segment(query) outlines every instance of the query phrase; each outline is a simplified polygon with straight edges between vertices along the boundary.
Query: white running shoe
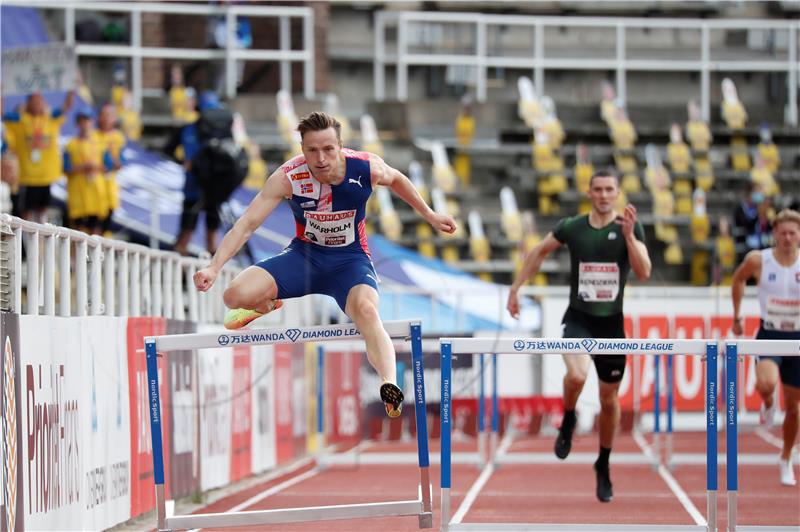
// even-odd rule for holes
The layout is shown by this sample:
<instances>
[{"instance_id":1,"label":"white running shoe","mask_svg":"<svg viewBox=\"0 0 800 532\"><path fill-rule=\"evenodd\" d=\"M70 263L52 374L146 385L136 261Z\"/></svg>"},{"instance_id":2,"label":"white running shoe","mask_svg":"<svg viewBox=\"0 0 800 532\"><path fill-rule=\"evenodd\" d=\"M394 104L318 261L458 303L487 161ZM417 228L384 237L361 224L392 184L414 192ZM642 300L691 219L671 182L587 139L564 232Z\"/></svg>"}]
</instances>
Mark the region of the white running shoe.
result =
<instances>
[{"instance_id":1,"label":"white running shoe","mask_svg":"<svg viewBox=\"0 0 800 532\"><path fill-rule=\"evenodd\" d=\"M760 423L762 427L768 430L774 426L775 422L776 415L777 409L777 402L773 400L773 404L768 408L766 408L764 403L762 402L760 409Z\"/></svg>"},{"instance_id":2,"label":"white running shoe","mask_svg":"<svg viewBox=\"0 0 800 532\"><path fill-rule=\"evenodd\" d=\"M787 486L795 486L796 484L791 458L787 460L779 459L779 466L780 472L781 484Z\"/></svg>"}]
</instances>

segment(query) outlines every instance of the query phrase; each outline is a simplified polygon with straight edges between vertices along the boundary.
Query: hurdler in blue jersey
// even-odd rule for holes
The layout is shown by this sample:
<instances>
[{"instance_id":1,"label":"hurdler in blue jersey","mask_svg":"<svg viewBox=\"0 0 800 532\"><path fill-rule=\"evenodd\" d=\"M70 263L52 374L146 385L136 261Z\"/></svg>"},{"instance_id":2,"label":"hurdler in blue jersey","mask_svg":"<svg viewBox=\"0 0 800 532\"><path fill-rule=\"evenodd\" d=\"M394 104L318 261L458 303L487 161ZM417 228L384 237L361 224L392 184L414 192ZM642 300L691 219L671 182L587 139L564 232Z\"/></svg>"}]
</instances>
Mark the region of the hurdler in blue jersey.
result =
<instances>
[{"instance_id":1,"label":"hurdler in blue jersey","mask_svg":"<svg viewBox=\"0 0 800 532\"><path fill-rule=\"evenodd\" d=\"M298 127L301 137L302 155L286 162L271 175L259 193L223 239L209 266L197 272L193 279L198 290L205 291L211 287L224 264L235 254L282 200L287 199L293 212L296 235L289 245L277 255L263 260L241 272L225 290L223 297L226 305L233 309L225 321L228 328L238 328L282 305L282 300L312 294L330 295L354 322L365 340L367 357L381 379L380 395L390 417L400 416L404 394L396 384L396 367L394 347L378 315L378 278L371 260L365 229L366 204L375 186L387 186L437 230L452 233L456 228L453 217L434 212L424 201L406 175L386 164L378 155L343 148L341 144L341 124L326 113L314 112L300 120Z\"/></svg>"}]
</instances>

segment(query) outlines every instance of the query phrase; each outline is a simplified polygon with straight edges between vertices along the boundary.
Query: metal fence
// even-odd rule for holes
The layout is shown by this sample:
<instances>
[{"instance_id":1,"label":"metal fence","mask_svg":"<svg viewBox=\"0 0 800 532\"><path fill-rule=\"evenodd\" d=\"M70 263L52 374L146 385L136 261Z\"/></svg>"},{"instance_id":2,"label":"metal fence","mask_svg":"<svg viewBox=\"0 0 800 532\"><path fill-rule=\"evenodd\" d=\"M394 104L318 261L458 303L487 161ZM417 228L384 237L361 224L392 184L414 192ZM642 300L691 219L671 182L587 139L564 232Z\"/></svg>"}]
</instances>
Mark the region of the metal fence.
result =
<instances>
[{"instance_id":1,"label":"metal fence","mask_svg":"<svg viewBox=\"0 0 800 532\"><path fill-rule=\"evenodd\" d=\"M114 316L156 316L207 323L221 323L225 310L222 300L222 289L239 270L232 267L225 267L210 292L197 293L190 281L196 271L207 264L209 260L183 257L175 253L96 236L49 224L36 224L3 213L0 218L0 306L5 310L28 315L73 316L101 315Z\"/></svg>"},{"instance_id":2,"label":"metal fence","mask_svg":"<svg viewBox=\"0 0 800 532\"><path fill-rule=\"evenodd\" d=\"M3 4L44 9L60 10L64 12L64 42L74 46L77 57L96 57L127 58L131 60L131 88L135 109L141 110L143 87L143 58L154 58L176 60L222 60L225 64L226 94L227 98L234 98L237 92L236 62L246 60L279 62L280 66L280 83L283 90L291 91L291 62L303 63L304 94L309 100L315 96L314 18L313 9L308 7L239 5L202 5L171 2L114 2L31 0L4 0ZM174 14L204 16L221 16L225 18L227 32L226 49L164 47L143 46L142 31L142 13ZM75 34L76 11L107 12L127 13L130 17L130 44L98 44L77 42ZM265 17L278 19L279 49L236 48L236 23L239 16L244 17ZM302 49L291 50L291 18L302 19Z\"/></svg>"},{"instance_id":3,"label":"metal fence","mask_svg":"<svg viewBox=\"0 0 800 532\"><path fill-rule=\"evenodd\" d=\"M403 101L408 99L409 68L416 66L445 66L471 69L477 100L486 101L489 68L521 69L531 72L539 97L545 93L545 70L598 70L615 72L617 97L625 104L627 74L634 71L699 73L699 98L704 119L711 118L711 72L772 72L785 74L787 83L786 124L795 127L798 123L798 73L800 69L799 38L800 22L792 20L681 19L669 18L491 15L478 13L425 12L421 11L380 11L375 14L374 53L374 94L377 101L386 99L386 65L396 65L396 99ZM633 32L650 32L667 31L680 36L684 46L656 46L640 49L630 44ZM530 38L530 47L514 51L496 44L500 35L513 30ZM592 39L571 39L567 46L558 36L565 31L606 30L602 42ZM746 33L747 46L732 49L725 45L727 32Z\"/></svg>"}]
</instances>

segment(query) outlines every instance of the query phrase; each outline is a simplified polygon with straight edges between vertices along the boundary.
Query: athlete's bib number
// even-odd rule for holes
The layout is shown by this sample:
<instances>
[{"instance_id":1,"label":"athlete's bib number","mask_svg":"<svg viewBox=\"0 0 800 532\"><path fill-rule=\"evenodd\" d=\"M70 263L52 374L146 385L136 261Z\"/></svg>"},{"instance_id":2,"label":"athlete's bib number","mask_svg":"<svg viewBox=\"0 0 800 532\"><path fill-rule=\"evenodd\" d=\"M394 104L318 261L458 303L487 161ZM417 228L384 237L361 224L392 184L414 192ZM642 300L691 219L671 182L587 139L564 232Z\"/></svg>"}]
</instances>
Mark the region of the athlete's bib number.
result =
<instances>
[{"instance_id":1,"label":"athlete's bib number","mask_svg":"<svg viewBox=\"0 0 800 532\"><path fill-rule=\"evenodd\" d=\"M349 245L355 241L355 210L347 210L349 211L327 212L312 211L303 213L306 219L306 225L304 235L307 239L319 245L330 247L341 247Z\"/></svg>"},{"instance_id":2,"label":"athlete's bib number","mask_svg":"<svg viewBox=\"0 0 800 532\"><path fill-rule=\"evenodd\" d=\"M618 263L594 262L579 262L578 294L579 300L591 302L610 302L615 301L619 292L620 280L620 273Z\"/></svg>"},{"instance_id":3,"label":"athlete's bib number","mask_svg":"<svg viewBox=\"0 0 800 532\"><path fill-rule=\"evenodd\" d=\"M766 308L766 314L764 318L764 322L765 328L781 331L800 331L800 300L794 299L783 299L771 297L767 299Z\"/></svg>"}]
</instances>

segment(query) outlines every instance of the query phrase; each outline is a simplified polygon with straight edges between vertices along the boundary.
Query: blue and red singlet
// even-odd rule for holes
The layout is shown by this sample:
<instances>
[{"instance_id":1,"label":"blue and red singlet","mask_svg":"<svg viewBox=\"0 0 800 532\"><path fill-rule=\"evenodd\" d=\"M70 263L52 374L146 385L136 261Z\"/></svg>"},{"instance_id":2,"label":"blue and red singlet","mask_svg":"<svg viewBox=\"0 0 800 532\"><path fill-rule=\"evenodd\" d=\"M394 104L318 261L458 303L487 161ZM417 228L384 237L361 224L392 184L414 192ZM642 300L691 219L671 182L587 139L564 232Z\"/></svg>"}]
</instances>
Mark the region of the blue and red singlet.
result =
<instances>
[{"instance_id":1,"label":"blue and red singlet","mask_svg":"<svg viewBox=\"0 0 800 532\"><path fill-rule=\"evenodd\" d=\"M377 290L377 277L368 247L365 226L366 204L372 192L369 154L343 148L346 164L344 180L337 185L322 184L312 176L304 156L299 156L285 163L282 168L292 186L292 195L289 201L295 220L296 236L288 246L276 256L260 261L257 265L268 271L276 280L279 299L298 297L313 293L325 294L335 298L340 307L345 310L347 296L351 288L359 284L368 284Z\"/></svg>"}]
</instances>

